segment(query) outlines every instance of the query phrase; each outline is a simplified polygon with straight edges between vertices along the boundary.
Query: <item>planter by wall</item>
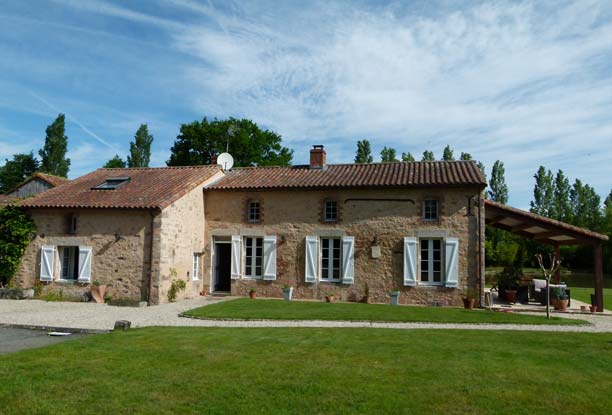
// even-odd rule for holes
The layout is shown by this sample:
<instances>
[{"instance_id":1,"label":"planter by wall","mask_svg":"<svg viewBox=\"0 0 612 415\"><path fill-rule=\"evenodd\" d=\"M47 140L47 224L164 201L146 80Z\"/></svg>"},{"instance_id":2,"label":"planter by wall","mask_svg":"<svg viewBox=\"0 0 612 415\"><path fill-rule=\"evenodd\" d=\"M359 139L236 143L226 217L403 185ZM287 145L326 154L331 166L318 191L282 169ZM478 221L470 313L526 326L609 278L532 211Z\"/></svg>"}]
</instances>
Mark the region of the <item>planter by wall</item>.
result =
<instances>
[{"instance_id":1,"label":"planter by wall","mask_svg":"<svg viewBox=\"0 0 612 415\"><path fill-rule=\"evenodd\" d=\"M472 309L474 308L475 300L474 298L464 298L463 300L464 308L467 309Z\"/></svg>"},{"instance_id":2,"label":"planter by wall","mask_svg":"<svg viewBox=\"0 0 612 415\"><path fill-rule=\"evenodd\" d=\"M90 288L91 295L95 302L98 303L104 303L104 299L106 291L107 286L105 285L92 285Z\"/></svg>"},{"instance_id":3,"label":"planter by wall","mask_svg":"<svg viewBox=\"0 0 612 415\"><path fill-rule=\"evenodd\" d=\"M392 293L391 291L390 298L391 296L390 303L392 305L398 305L399 303L400 292L398 291L393 291Z\"/></svg>"},{"instance_id":4,"label":"planter by wall","mask_svg":"<svg viewBox=\"0 0 612 415\"><path fill-rule=\"evenodd\" d=\"M284 300L289 301L292 299L293 287L289 287L287 288L283 288L283 294Z\"/></svg>"}]
</instances>

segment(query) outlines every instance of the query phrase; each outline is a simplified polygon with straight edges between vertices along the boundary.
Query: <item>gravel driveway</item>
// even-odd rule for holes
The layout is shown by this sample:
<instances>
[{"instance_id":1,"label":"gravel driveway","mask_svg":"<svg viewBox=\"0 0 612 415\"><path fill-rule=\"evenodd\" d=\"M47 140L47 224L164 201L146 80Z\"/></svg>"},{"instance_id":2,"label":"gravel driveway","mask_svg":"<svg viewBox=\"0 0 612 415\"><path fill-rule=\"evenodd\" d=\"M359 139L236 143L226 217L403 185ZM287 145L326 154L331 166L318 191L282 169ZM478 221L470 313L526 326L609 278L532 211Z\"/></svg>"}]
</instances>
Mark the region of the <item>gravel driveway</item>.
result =
<instances>
[{"instance_id":1,"label":"gravel driveway","mask_svg":"<svg viewBox=\"0 0 612 415\"><path fill-rule=\"evenodd\" d=\"M505 324L451 324L429 323L380 323L337 321L327 321L239 320L203 320L179 317L180 313L190 309L227 300L233 297L200 297L195 299L185 300L173 303L140 308L108 306L104 304L59 302L48 302L36 300L0 300L0 324L91 330L113 330L115 320L130 320L133 327L164 326L223 327L359 327L409 329L456 329L497 330L552 331L571 332L612 332L612 315L569 314L564 317L586 320L593 324L589 326L527 325Z\"/></svg>"}]
</instances>

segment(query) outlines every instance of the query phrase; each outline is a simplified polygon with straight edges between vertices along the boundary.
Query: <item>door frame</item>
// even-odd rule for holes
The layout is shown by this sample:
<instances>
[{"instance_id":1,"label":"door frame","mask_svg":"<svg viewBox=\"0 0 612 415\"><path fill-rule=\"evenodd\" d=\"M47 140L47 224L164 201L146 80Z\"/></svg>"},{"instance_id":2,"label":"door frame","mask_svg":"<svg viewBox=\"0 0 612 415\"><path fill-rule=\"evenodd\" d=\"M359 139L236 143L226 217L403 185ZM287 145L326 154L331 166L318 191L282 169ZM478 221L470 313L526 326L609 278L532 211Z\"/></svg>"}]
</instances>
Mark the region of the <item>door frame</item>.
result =
<instances>
[{"instance_id":1,"label":"door frame","mask_svg":"<svg viewBox=\"0 0 612 415\"><path fill-rule=\"evenodd\" d=\"M214 288L217 286L218 275L217 268L217 244L226 244L231 246L231 240L216 240L213 236L212 240L211 261L211 287L210 292L213 293L218 291ZM230 277L230 293L231 291L231 275ZM230 251L230 262L231 260L231 249Z\"/></svg>"}]
</instances>

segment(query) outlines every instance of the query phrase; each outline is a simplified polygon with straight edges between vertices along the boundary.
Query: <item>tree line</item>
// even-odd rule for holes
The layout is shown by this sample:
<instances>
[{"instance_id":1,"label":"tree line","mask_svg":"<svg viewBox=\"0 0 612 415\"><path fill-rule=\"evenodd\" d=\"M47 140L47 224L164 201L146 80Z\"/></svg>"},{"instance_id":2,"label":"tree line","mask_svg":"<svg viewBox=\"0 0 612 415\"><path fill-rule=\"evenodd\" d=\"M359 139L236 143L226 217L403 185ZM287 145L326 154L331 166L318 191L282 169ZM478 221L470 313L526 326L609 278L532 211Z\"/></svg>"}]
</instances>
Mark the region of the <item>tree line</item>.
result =
<instances>
[{"instance_id":1,"label":"tree line","mask_svg":"<svg viewBox=\"0 0 612 415\"><path fill-rule=\"evenodd\" d=\"M251 120L231 118L222 120L205 118L181 125L171 150L170 158L165 162L169 166L196 165L209 165L215 156L223 152L229 152L233 155L236 167L253 166L291 165L294 151L282 145L282 137L273 131L262 129ZM603 203L594 188L576 178L572 185L561 169L554 173L541 165L534 175L535 184L530 209L533 213L607 234L612 234L612 191ZM68 146L68 138L65 132L65 115L60 113L51 125L47 126L44 146L38 152L40 160L35 157L33 152L25 154L16 154L0 168L0 192L4 193L38 171L66 178L70 167L70 159L66 157ZM533 253L550 250L550 247L495 229L486 229L486 260L488 266L533 265ZM149 167L153 137L149 132L147 124L141 124L130 143L126 159L117 155L103 165L108 168ZM486 198L505 204L508 203L509 189L505 180L505 165L498 159L492 166ZM592 265L591 253L585 252L591 248L575 247L563 247L564 265L585 269ZM380 153L380 162L413 162L417 159L409 152L402 152L400 158L395 148L384 146ZM373 163L374 159L370 140L358 140L354 163ZM612 272L612 246L609 242L604 248L607 271ZM448 145L443 149L441 161L455 161L455 151ZM421 161L436 161L434 151L428 149L422 153ZM472 154L461 152L458 160L473 160ZM485 167L481 162L477 162L484 175Z\"/></svg>"}]
</instances>

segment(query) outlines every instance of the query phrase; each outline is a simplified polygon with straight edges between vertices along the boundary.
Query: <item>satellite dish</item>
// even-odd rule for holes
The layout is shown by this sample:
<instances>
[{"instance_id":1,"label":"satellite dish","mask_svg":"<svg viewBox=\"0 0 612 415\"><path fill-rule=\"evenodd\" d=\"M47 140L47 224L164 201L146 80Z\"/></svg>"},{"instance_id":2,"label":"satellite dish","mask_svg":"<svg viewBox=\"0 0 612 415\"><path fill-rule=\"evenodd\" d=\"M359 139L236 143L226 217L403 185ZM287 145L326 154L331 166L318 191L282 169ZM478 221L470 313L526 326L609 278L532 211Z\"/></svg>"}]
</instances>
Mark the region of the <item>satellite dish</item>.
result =
<instances>
[{"instance_id":1,"label":"satellite dish","mask_svg":"<svg viewBox=\"0 0 612 415\"><path fill-rule=\"evenodd\" d=\"M222 153L218 156L217 161L217 165L221 166L223 170L229 170L233 167L234 161L232 156L228 153Z\"/></svg>"}]
</instances>

